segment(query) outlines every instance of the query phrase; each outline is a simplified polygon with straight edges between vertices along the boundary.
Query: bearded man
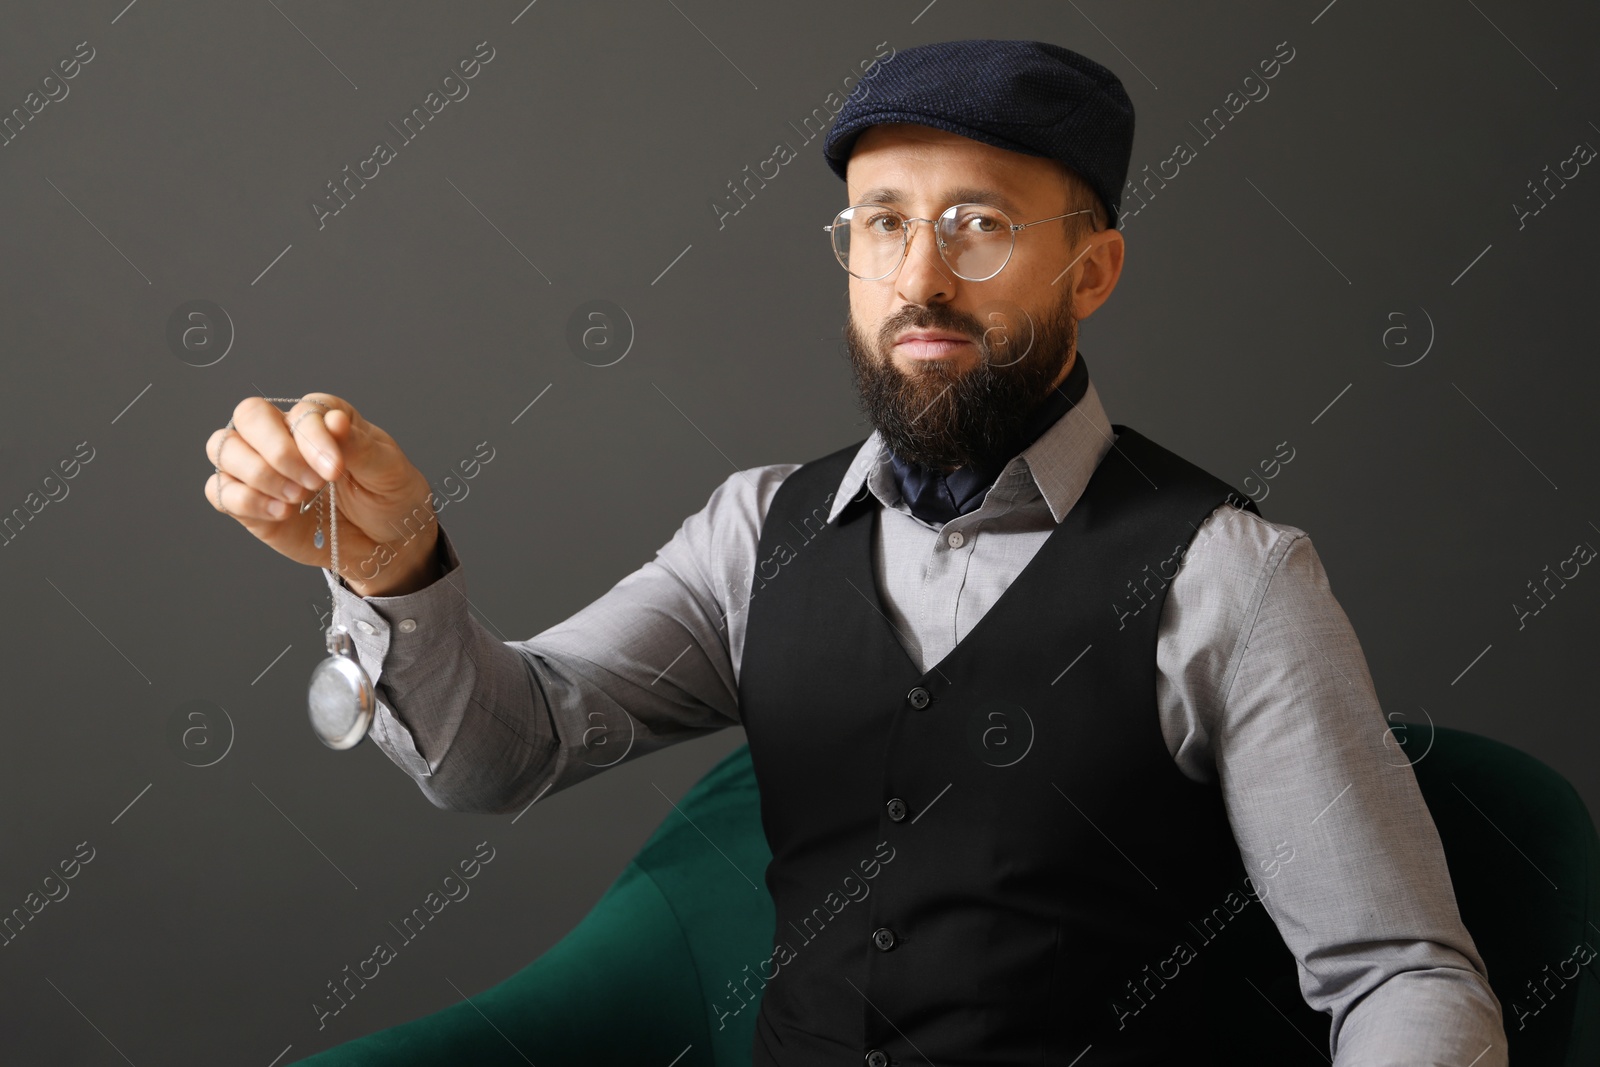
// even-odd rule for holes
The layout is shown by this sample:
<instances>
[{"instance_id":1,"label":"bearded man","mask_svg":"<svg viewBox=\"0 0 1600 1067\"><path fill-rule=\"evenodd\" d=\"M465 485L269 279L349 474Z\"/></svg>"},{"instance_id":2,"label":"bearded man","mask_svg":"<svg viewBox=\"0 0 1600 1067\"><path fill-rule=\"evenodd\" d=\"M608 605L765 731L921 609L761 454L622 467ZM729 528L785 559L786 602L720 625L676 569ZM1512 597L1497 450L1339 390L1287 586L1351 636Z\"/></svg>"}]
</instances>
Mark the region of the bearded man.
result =
<instances>
[{"instance_id":1,"label":"bearded man","mask_svg":"<svg viewBox=\"0 0 1600 1067\"><path fill-rule=\"evenodd\" d=\"M979 40L929 44L888 56L868 92L850 96L824 142L847 204L824 228L849 282L845 345L872 434L817 459L737 470L648 562L565 621L525 641L500 641L466 611L462 561L435 520L373 577L324 573L380 698L373 738L439 808L507 813L610 767L587 742L598 722L630 740L628 759L732 725L745 728L772 860L765 874L778 920L752 1048L755 1064L1221 1064L1211 1036L1241 1021L1208 1011L1190 922L1246 892L1263 905L1297 960L1305 1002L1331 1016L1329 1056L1338 1067L1403 1063L1506 1064L1502 1012L1457 906L1440 842L1408 761L1394 761L1364 655L1305 531L1268 520L1224 482L1106 414L1077 341L1078 325L1111 298L1125 262L1117 215L1133 143L1133 106L1116 75L1081 54L1043 42ZM348 560L390 544L428 485L391 439L340 398L317 392L287 415L255 397L235 411L239 439L214 434L208 497L285 555L321 567L308 517L278 514L335 477ZM871 870L871 894L830 910L842 874Z\"/></svg>"}]
</instances>

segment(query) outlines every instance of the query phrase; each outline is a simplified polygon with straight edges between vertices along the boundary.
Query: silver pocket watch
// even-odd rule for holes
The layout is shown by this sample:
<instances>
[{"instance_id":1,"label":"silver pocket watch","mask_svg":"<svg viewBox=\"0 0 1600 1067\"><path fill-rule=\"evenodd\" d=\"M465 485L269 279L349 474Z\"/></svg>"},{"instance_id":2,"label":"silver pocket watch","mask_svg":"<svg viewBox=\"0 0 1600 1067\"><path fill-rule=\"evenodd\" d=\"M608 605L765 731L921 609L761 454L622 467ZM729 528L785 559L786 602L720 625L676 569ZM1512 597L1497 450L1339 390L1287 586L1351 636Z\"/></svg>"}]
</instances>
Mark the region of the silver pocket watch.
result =
<instances>
[{"instance_id":1,"label":"silver pocket watch","mask_svg":"<svg viewBox=\"0 0 1600 1067\"><path fill-rule=\"evenodd\" d=\"M312 672L308 696L309 716L313 729L325 746L336 750L353 748L367 735L375 710L375 696L372 683L357 658L351 638L342 623L329 626L325 642L330 655L319 663Z\"/></svg>"},{"instance_id":2,"label":"silver pocket watch","mask_svg":"<svg viewBox=\"0 0 1600 1067\"><path fill-rule=\"evenodd\" d=\"M360 663L347 628L337 620L337 601L335 597L333 620L325 633L325 644L329 655L313 669L308 691L308 713L313 730L325 746L336 750L344 750L356 746L367 735L375 712L376 700L371 680ZM335 485L330 481L324 486L328 496L329 525L332 542L330 563L336 579L338 574L338 551ZM319 510L319 521L314 537L314 545L320 549L322 542L320 492L300 507L302 512L315 501Z\"/></svg>"}]
</instances>

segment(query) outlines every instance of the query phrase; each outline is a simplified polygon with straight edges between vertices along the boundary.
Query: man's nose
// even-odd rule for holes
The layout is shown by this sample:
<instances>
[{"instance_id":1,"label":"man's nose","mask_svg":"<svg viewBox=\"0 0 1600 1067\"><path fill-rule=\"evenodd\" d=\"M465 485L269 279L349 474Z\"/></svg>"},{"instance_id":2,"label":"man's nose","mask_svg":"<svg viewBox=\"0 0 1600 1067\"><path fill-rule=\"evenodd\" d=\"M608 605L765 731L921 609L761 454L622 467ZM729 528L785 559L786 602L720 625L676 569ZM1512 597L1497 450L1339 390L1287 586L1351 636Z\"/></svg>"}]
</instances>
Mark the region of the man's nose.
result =
<instances>
[{"instance_id":1,"label":"man's nose","mask_svg":"<svg viewBox=\"0 0 1600 1067\"><path fill-rule=\"evenodd\" d=\"M954 299L957 278L940 256L934 224L921 220L909 222L908 247L895 278L896 293L909 303L923 304Z\"/></svg>"}]
</instances>

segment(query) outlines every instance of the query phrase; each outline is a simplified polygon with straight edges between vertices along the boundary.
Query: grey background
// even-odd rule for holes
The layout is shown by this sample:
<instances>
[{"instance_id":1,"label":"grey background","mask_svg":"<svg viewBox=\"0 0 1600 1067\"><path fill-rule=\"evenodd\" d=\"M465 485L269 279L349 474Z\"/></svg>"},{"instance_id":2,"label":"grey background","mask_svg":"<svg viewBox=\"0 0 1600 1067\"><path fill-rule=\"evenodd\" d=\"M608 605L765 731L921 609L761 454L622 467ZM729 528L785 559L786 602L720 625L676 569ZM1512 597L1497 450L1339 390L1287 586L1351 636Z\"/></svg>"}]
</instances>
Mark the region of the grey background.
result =
<instances>
[{"instance_id":1,"label":"grey background","mask_svg":"<svg viewBox=\"0 0 1600 1067\"><path fill-rule=\"evenodd\" d=\"M0 782L0 912L15 908L84 840L96 856L0 955L0 1055L7 1063L278 1064L448 1005L530 962L579 920L686 789L744 738L737 730L627 764L511 818L436 811L373 745L338 754L315 742L303 706L328 600L321 575L276 556L204 500L205 440L243 396L335 392L393 434L435 484L485 439L497 455L441 515L469 566L476 614L509 640L559 622L647 559L734 468L815 457L866 435L839 340L846 285L819 228L844 202L842 185L791 129L878 48L960 37L1039 38L1082 50L1119 73L1139 109L1133 172L1189 140L1199 153L1124 229L1130 254L1119 290L1079 338L1110 414L1238 485L1285 440L1296 450L1259 506L1266 517L1309 530L1363 642L1386 712L1491 735L1560 770L1600 810L1591 671L1600 580L1585 570L1521 631L1512 605L1583 540L1600 546L1594 453L1596 228L1600 178L1589 165L1519 231L1514 203L1581 141L1598 146L1594 4L1493 0L1303 3L732 3L722 0L444 4L8 3L0 17L0 111L9 111L84 39L97 55L0 155L5 325L0 511L10 512L85 440L95 457L0 553L7 760ZM309 1004L483 840L497 851L472 886L321 1032ZM308 203L485 39L496 58L321 231ZM225 307L237 334L227 357L202 369L178 359L164 337L173 309L196 298ZM624 307L637 333L626 359L597 369L568 349L568 316L594 298ZM212 767L189 767L167 741L174 709L196 699L225 709L233 744ZM1210 145L1191 129L1284 40L1297 54ZM710 201L783 139L800 155L720 230Z\"/></svg>"}]
</instances>

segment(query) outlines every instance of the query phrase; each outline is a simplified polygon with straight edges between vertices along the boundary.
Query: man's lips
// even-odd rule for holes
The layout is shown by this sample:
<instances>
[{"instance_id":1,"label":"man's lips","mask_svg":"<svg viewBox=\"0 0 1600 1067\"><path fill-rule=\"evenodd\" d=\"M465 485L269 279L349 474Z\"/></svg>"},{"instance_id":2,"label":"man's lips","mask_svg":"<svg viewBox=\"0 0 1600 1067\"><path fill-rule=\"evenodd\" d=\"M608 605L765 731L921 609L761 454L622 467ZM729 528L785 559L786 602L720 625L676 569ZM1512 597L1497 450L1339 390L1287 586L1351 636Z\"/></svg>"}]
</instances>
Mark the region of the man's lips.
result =
<instances>
[{"instance_id":1,"label":"man's lips","mask_svg":"<svg viewBox=\"0 0 1600 1067\"><path fill-rule=\"evenodd\" d=\"M943 331L907 331L899 337L893 347L906 357L914 359L929 359L946 358L973 346L973 342L963 336Z\"/></svg>"}]
</instances>

